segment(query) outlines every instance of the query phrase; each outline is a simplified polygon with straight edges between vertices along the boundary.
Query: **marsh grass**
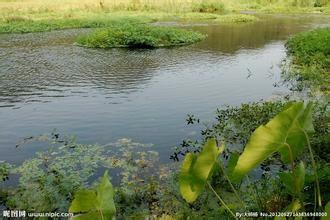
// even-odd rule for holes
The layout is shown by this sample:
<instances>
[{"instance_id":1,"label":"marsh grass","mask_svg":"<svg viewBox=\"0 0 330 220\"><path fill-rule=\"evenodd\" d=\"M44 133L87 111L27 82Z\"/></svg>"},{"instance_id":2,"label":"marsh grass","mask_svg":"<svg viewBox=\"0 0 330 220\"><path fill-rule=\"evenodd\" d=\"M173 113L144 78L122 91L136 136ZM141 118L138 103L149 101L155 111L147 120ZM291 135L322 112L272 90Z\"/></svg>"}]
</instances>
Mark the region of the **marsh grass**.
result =
<instances>
[{"instance_id":1,"label":"marsh grass","mask_svg":"<svg viewBox=\"0 0 330 220\"><path fill-rule=\"evenodd\" d=\"M96 48L109 48L120 47L143 48L170 47L173 46L178 46L190 44L197 42L205 38L204 34L187 30L170 27L162 27L142 25L135 25L128 24L120 26L115 26L111 28L98 30L88 35L78 38L77 43L82 46Z\"/></svg>"}]
</instances>

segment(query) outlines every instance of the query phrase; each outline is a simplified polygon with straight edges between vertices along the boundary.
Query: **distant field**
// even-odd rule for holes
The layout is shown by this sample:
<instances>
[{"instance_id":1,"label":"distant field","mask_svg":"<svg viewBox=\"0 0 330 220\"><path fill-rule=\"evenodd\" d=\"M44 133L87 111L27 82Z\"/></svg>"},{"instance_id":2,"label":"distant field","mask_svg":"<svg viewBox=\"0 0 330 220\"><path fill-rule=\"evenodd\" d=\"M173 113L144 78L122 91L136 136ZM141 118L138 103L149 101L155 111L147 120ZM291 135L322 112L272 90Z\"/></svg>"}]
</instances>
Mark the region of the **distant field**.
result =
<instances>
[{"instance_id":1,"label":"distant field","mask_svg":"<svg viewBox=\"0 0 330 220\"><path fill-rule=\"evenodd\" d=\"M196 20L217 19L218 22L231 22L235 23L255 21L254 16L238 14L242 11L254 11L278 13L302 13L306 12L329 13L330 11L329 0L227 0L0 0L0 33L21 33L30 32L47 31L59 29L89 27L107 27L111 25L115 22L134 21L140 23L147 23L152 21L167 20Z\"/></svg>"},{"instance_id":2,"label":"distant field","mask_svg":"<svg viewBox=\"0 0 330 220\"><path fill-rule=\"evenodd\" d=\"M329 11L329 0L229 0L148 0L0 0L0 11L2 16L6 16L16 14L41 14L45 13L50 14L65 13L69 14L79 11L96 11L100 10L105 11L128 11L137 11L135 10L144 11L180 12L189 12L193 11L200 12L219 12L241 10L254 10L277 11Z\"/></svg>"}]
</instances>

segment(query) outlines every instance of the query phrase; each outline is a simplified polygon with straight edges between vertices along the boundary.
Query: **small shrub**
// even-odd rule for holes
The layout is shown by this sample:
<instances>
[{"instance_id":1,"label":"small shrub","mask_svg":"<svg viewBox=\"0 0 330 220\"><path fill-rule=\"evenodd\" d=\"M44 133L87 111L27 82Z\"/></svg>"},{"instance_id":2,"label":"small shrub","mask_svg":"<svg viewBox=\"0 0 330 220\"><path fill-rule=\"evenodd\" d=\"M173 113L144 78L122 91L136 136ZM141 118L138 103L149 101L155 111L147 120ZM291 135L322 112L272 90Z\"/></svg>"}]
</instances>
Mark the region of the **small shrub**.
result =
<instances>
[{"instance_id":1,"label":"small shrub","mask_svg":"<svg viewBox=\"0 0 330 220\"><path fill-rule=\"evenodd\" d=\"M329 1L327 0L316 0L314 4L314 7L322 7L327 5L328 3L329 5Z\"/></svg>"},{"instance_id":2,"label":"small shrub","mask_svg":"<svg viewBox=\"0 0 330 220\"><path fill-rule=\"evenodd\" d=\"M225 11L225 7L223 3L218 1L211 1L203 0L202 2L195 4L192 7L192 11L194 12L211 13L223 13Z\"/></svg>"}]
</instances>

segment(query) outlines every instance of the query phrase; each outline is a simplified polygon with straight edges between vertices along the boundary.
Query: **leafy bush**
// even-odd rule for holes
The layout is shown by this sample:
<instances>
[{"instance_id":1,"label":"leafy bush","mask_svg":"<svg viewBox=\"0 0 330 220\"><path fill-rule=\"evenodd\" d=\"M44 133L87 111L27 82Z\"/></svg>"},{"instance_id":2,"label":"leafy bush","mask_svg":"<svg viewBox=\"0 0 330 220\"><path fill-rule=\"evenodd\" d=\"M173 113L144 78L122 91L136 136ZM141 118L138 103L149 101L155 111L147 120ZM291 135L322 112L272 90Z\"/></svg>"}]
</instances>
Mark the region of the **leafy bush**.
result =
<instances>
[{"instance_id":1,"label":"leafy bush","mask_svg":"<svg viewBox=\"0 0 330 220\"><path fill-rule=\"evenodd\" d=\"M194 43L201 40L206 37L202 34L196 32L170 27L161 27L141 25L133 25L127 24L127 25L112 27L114 28L98 30L89 35L81 37L77 40L78 44L83 46L97 48L129 47L138 48L148 48L163 47L185 45Z\"/></svg>"}]
</instances>

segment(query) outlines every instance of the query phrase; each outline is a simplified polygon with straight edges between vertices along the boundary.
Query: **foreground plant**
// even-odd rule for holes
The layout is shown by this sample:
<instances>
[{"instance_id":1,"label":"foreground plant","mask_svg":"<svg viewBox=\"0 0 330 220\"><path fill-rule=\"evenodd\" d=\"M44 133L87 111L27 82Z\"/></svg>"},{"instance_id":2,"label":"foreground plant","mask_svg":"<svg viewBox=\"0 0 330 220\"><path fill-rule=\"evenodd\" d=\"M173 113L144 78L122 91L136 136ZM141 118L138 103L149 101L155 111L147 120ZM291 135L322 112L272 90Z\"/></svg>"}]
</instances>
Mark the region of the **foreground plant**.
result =
<instances>
[{"instance_id":1,"label":"foreground plant","mask_svg":"<svg viewBox=\"0 0 330 220\"><path fill-rule=\"evenodd\" d=\"M305 170L305 165L303 161L297 162L297 160L307 145L314 174L317 203L319 210L322 209L322 202L318 175L313 153L310 145L308 133L312 133L314 130L312 122L312 104L304 105L304 103L297 102L288 104L283 111L277 115L265 125L259 126L252 134L241 155L230 157L235 159L227 161L227 170L229 177L228 182L232 187L234 192L236 191L233 186L232 182L237 183L241 182L251 171L276 152L281 155L281 159L284 164L291 163L291 170L288 172L280 172L279 175L283 185L288 189L292 196L292 203L285 209L288 211L297 211L303 207L303 199L302 192L305 182L306 171ZM234 217L233 212L214 189L208 181L212 176L213 167L218 163L221 150L217 148L215 139L209 139L205 144L201 153L197 154L188 153L182 165L180 179L180 191L183 197L190 203L194 202L201 193L205 187L206 183L229 213Z\"/></svg>"},{"instance_id":2,"label":"foreground plant","mask_svg":"<svg viewBox=\"0 0 330 220\"><path fill-rule=\"evenodd\" d=\"M76 220L85 219L91 219L100 220L111 219L115 216L116 210L114 202L114 190L112 185L110 181L109 182L109 177L107 172L105 172L99 184L93 189L81 189L76 192L74 200L73 200L69 209L69 212L76 214L72 219L78 219Z\"/></svg>"}]
</instances>

